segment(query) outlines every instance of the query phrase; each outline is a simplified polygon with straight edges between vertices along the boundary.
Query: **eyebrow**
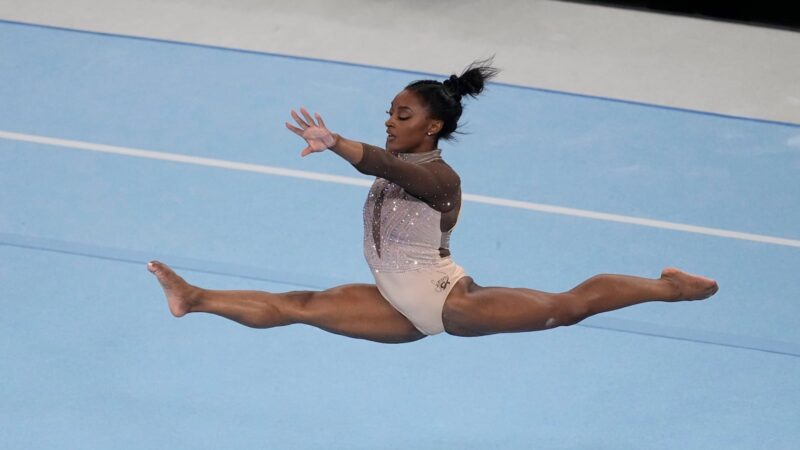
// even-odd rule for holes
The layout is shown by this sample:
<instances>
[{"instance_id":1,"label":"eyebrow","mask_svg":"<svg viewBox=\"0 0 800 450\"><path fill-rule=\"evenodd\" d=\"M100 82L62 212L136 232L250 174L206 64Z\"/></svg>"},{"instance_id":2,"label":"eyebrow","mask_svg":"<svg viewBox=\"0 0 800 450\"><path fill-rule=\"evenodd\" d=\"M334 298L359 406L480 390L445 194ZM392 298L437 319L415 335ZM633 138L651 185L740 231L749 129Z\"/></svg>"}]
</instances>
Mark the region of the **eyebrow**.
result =
<instances>
[{"instance_id":1,"label":"eyebrow","mask_svg":"<svg viewBox=\"0 0 800 450\"><path fill-rule=\"evenodd\" d=\"M413 109L409 108L411 107L403 106L398 106L398 109L405 109L413 112ZM394 107L394 105L393 103L389 106Z\"/></svg>"}]
</instances>

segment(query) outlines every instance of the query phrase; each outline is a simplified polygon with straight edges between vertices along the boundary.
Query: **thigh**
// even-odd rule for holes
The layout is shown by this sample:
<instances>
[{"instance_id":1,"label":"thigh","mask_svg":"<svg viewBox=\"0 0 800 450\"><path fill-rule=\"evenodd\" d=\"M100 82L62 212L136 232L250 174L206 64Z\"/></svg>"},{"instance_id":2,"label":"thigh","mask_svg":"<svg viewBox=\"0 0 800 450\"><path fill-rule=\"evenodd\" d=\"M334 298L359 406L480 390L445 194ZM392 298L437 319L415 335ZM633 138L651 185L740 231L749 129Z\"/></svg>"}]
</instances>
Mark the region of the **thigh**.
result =
<instances>
[{"instance_id":1,"label":"thigh","mask_svg":"<svg viewBox=\"0 0 800 450\"><path fill-rule=\"evenodd\" d=\"M367 284L349 284L314 293L306 301L303 307L303 322L329 332L350 337L386 343L400 343L416 341L425 337L408 319L395 309L380 293L375 285Z\"/></svg>"},{"instance_id":2,"label":"thigh","mask_svg":"<svg viewBox=\"0 0 800 450\"><path fill-rule=\"evenodd\" d=\"M500 333L522 332L544 330L565 324L572 304L566 294L556 294L524 288L484 287L477 285L469 276L459 281L448 297L444 308L443 317L446 330L451 334L462 336L477 336Z\"/></svg>"}]
</instances>

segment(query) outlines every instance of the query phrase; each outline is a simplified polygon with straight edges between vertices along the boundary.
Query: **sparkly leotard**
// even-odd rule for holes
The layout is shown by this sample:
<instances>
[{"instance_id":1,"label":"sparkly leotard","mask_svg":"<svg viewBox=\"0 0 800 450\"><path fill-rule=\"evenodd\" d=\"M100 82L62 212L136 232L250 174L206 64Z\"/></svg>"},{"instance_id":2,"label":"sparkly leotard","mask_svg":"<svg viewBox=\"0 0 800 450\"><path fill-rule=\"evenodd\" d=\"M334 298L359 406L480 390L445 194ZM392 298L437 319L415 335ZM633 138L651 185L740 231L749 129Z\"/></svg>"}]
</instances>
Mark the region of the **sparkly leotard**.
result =
<instances>
[{"instance_id":1,"label":"sparkly leotard","mask_svg":"<svg viewBox=\"0 0 800 450\"><path fill-rule=\"evenodd\" d=\"M396 155L364 143L364 156L355 166L360 172L376 176L364 206L364 254L375 278L377 287L387 300L425 334L435 334L444 331L441 316L443 304L455 282L465 275L463 270L451 260L449 248L449 239L460 209L461 197L459 176L443 160L439 149L423 153L401 153Z\"/></svg>"}]
</instances>

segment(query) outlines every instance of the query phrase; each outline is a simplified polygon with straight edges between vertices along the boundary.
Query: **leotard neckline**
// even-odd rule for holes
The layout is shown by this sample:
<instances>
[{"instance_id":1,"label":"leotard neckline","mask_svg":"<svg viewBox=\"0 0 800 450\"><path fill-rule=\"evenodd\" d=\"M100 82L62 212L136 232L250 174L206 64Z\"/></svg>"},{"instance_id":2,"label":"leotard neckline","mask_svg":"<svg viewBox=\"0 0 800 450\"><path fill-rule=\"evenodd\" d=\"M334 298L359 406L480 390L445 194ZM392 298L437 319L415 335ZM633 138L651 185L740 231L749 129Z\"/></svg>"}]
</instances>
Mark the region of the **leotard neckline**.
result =
<instances>
[{"instance_id":1,"label":"leotard neckline","mask_svg":"<svg viewBox=\"0 0 800 450\"><path fill-rule=\"evenodd\" d=\"M408 162L419 164L430 162L441 158L441 149L436 149L431 151L419 153L398 153L397 157L402 160Z\"/></svg>"}]
</instances>

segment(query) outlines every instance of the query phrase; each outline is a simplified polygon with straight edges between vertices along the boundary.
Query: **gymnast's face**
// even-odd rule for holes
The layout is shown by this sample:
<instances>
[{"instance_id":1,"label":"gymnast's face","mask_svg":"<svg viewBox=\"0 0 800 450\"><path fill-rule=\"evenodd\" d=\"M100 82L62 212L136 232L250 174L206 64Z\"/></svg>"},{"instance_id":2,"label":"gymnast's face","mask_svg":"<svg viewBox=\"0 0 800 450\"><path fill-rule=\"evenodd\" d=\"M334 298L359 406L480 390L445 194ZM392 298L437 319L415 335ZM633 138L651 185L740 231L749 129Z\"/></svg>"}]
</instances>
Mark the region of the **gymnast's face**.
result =
<instances>
[{"instance_id":1,"label":"gymnast's face","mask_svg":"<svg viewBox=\"0 0 800 450\"><path fill-rule=\"evenodd\" d=\"M386 149L396 153L413 153L429 151L436 149L437 135L442 127L443 121L431 119L427 108L415 93L404 89L394 98L388 111L389 117L385 122L387 134Z\"/></svg>"}]
</instances>

